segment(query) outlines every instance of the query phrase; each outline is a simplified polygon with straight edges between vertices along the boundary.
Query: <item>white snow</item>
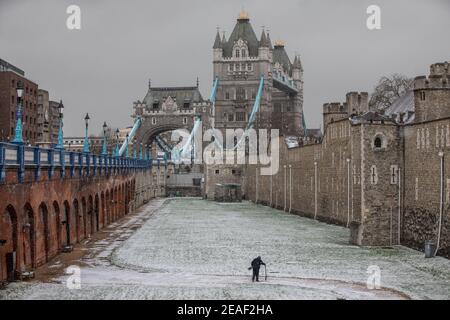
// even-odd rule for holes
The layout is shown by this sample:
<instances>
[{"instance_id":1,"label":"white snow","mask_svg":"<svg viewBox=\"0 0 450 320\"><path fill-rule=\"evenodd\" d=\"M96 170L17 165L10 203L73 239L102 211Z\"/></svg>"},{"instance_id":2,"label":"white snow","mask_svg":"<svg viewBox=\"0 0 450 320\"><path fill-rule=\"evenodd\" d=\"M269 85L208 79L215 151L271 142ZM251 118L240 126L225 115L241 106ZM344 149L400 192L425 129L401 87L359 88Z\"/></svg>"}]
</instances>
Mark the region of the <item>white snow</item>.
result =
<instances>
[{"instance_id":1,"label":"white snow","mask_svg":"<svg viewBox=\"0 0 450 320\"><path fill-rule=\"evenodd\" d=\"M10 284L0 295L7 299L276 299L398 299L408 297L420 299L450 299L450 261L443 258L425 259L422 253L404 247L386 248L362 248L348 244L349 234L348 229L319 222L248 202L233 204L224 204L195 199L176 198L166 201L160 200L152 201L142 213L136 215L118 228L106 239L96 242L83 259L83 266L81 270L82 288L78 290L70 290L64 285L68 276L61 276L48 283L31 282ZM251 272L247 270L252 259L260 254L267 264L268 282L251 283ZM381 270L381 290L368 290L365 285L368 276L367 267L377 265ZM161 205L160 210L152 214Z\"/></svg>"}]
</instances>

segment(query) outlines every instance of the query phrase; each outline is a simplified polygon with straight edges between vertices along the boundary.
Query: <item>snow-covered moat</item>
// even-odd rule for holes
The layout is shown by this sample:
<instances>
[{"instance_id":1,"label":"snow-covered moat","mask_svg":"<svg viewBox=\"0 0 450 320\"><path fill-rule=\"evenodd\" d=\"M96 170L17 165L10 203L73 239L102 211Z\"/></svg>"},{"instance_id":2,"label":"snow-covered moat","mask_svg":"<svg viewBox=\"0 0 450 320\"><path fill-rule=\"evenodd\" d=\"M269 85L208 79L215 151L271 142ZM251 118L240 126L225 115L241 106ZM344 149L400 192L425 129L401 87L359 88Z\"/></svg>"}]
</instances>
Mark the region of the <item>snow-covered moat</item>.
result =
<instances>
[{"instance_id":1,"label":"snow-covered moat","mask_svg":"<svg viewBox=\"0 0 450 320\"><path fill-rule=\"evenodd\" d=\"M443 258L424 259L424 254L404 247L384 248L371 248L348 245L349 230L344 228L319 222L248 202L236 204L226 204L196 199L155 199L138 213L127 217L104 230L102 238L92 239L76 248L78 255L72 252L73 258L65 258L63 254L36 271L36 279L26 282L11 283L4 290L0 290L0 299L409 299L450 299L450 261ZM247 270L252 259L260 254L267 266L267 280L264 282L264 267L261 276L262 282L251 283L251 271ZM81 289L69 289L64 269L70 265L81 266ZM368 277L374 275L367 270L380 269L381 290L369 290L366 285Z\"/></svg>"}]
</instances>

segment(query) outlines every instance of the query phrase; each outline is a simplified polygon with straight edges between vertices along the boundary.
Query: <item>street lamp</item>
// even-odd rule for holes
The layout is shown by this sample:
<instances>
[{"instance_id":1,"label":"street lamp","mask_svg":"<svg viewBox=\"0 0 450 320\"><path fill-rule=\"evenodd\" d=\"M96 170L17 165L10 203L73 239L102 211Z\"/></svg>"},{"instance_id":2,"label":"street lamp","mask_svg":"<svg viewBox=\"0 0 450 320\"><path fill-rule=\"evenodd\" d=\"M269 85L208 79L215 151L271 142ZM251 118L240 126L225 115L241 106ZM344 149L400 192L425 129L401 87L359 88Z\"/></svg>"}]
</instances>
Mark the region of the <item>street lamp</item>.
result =
<instances>
[{"instance_id":1,"label":"street lamp","mask_svg":"<svg viewBox=\"0 0 450 320\"><path fill-rule=\"evenodd\" d=\"M90 118L87 112L86 115L84 119L85 121L85 139L83 148L83 152L85 153L89 153L89 149L88 132L88 125Z\"/></svg>"},{"instance_id":2,"label":"street lamp","mask_svg":"<svg viewBox=\"0 0 450 320\"><path fill-rule=\"evenodd\" d=\"M24 89L23 82L19 80L17 83L17 89L16 87L17 94L18 100L17 98L16 113L16 119L15 136L12 142L12 143L21 145L22 143L23 145L22 126L22 97Z\"/></svg>"},{"instance_id":3,"label":"street lamp","mask_svg":"<svg viewBox=\"0 0 450 320\"><path fill-rule=\"evenodd\" d=\"M120 132L118 128L117 128L115 132L116 134L116 145L115 156L118 157L119 155L119 134Z\"/></svg>"},{"instance_id":4,"label":"street lamp","mask_svg":"<svg viewBox=\"0 0 450 320\"><path fill-rule=\"evenodd\" d=\"M107 155L106 137L106 132L107 126L106 122L104 122L103 127L103 142L102 151L102 155Z\"/></svg>"},{"instance_id":5,"label":"street lamp","mask_svg":"<svg viewBox=\"0 0 450 320\"><path fill-rule=\"evenodd\" d=\"M126 136L126 144L125 155L128 159L129 155L129 150L128 146L129 140L129 133L127 133Z\"/></svg>"},{"instance_id":6,"label":"street lamp","mask_svg":"<svg viewBox=\"0 0 450 320\"><path fill-rule=\"evenodd\" d=\"M59 116L59 123L58 140L57 144L54 149L58 149L62 150L64 149L63 140L63 112L64 106L62 102L62 100L60 100L60 102L58 106Z\"/></svg>"}]
</instances>

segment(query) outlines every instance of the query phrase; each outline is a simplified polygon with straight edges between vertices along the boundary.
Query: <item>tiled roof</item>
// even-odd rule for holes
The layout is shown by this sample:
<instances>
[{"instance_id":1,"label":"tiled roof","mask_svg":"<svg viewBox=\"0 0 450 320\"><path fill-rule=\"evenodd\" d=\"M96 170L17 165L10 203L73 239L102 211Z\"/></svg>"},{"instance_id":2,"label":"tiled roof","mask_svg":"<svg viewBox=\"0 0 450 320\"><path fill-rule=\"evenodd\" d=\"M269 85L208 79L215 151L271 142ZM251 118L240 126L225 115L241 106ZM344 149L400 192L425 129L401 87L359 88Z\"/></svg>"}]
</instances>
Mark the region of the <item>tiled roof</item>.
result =
<instances>
[{"instance_id":1,"label":"tiled roof","mask_svg":"<svg viewBox=\"0 0 450 320\"><path fill-rule=\"evenodd\" d=\"M148 106L152 106L152 104L157 102L160 103L164 102L167 97L169 96L175 100L179 105L185 102L202 102L203 99L199 90L198 87L150 87L144 99L144 103Z\"/></svg>"},{"instance_id":2,"label":"tiled roof","mask_svg":"<svg viewBox=\"0 0 450 320\"><path fill-rule=\"evenodd\" d=\"M247 44L250 56L258 56L259 42L255 33L248 19L241 19L237 21L237 22L232 33L231 34L227 42L223 44L223 57L232 57L232 52L234 44L240 39L244 40Z\"/></svg>"}]
</instances>

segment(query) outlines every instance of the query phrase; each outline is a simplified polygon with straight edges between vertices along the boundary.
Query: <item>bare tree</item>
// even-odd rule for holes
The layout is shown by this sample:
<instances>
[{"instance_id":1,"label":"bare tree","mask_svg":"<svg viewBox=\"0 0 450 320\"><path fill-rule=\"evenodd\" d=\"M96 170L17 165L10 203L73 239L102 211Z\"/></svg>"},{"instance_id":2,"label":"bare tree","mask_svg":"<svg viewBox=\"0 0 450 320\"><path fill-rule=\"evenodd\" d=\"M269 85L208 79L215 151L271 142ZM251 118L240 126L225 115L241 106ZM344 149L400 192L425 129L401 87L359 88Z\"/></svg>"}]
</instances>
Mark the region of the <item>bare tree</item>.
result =
<instances>
[{"instance_id":1,"label":"bare tree","mask_svg":"<svg viewBox=\"0 0 450 320\"><path fill-rule=\"evenodd\" d=\"M413 80L403 75L399 74L394 74L389 77L383 76L379 81L372 94L370 99L369 104L370 109L375 110L384 110L392 105L393 102L402 96L407 92L412 89L413 84Z\"/></svg>"}]
</instances>

